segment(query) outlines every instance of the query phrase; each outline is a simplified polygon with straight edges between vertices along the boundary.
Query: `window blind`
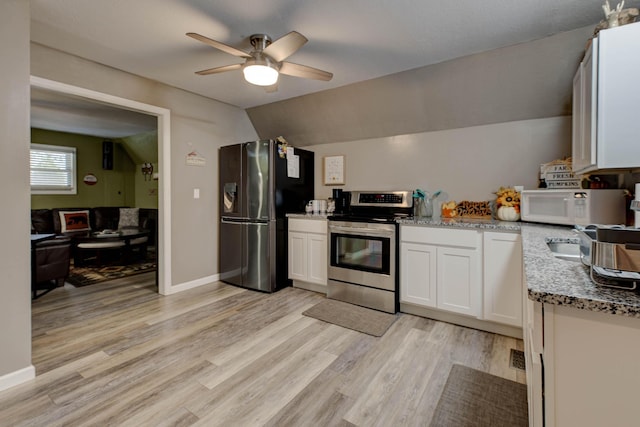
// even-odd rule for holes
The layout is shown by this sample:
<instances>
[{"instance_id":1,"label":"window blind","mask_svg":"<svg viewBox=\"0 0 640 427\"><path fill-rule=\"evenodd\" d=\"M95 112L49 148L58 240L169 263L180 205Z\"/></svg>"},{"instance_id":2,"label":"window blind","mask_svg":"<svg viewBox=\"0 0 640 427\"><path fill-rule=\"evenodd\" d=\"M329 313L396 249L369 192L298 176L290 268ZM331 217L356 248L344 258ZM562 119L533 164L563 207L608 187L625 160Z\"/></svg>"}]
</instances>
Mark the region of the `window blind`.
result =
<instances>
[{"instance_id":1,"label":"window blind","mask_svg":"<svg viewBox=\"0 0 640 427\"><path fill-rule=\"evenodd\" d=\"M76 160L76 149L72 147L54 146L38 144L32 144L30 152L30 177L32 193L67 194L76 192L75 166Z\"/></svg>"}]
</instances>

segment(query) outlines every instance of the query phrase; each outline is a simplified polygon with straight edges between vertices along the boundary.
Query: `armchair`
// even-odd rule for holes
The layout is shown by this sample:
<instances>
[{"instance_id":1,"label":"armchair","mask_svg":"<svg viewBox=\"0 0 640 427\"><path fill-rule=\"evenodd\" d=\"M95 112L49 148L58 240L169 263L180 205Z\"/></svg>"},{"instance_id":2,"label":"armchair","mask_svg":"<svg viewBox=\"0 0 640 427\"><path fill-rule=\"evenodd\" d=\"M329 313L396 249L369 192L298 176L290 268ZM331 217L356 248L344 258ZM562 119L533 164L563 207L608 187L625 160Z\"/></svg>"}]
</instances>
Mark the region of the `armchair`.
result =
<instances>
[{"instance_id":1,"label":"armchair","mask_svg":"<svg viewBox=\"0 0 640 427\"><path fill-rule=\"evenodd\" d=\"M32 297L34 300L39 297L60 286L62 286L69 273L71 250L71 239L68 237L56 237L56 238L35 242L32 246ZM38 295L38 290L43 290L45 291Z\"/></svg>"}]
</instances>

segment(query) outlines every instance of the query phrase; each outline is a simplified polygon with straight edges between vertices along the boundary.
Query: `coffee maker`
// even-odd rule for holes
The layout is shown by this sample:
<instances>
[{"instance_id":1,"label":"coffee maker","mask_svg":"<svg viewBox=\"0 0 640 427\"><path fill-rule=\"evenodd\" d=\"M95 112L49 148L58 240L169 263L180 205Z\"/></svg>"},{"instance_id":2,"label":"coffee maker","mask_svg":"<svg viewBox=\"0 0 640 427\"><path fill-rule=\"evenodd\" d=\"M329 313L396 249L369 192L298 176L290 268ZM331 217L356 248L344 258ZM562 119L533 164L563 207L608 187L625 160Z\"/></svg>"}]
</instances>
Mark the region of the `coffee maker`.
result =
<instances>
[{"instance_id":1,"label":"coffee maker","mask_svg":"<svg viewBox=\"0 0 640 427\"><path fill-rule=\"evenodd\" d=\"M343 214L349 211L350 204L351 192L347 191L343 191L342 189L333 189L332 193L332 197L335 202L335 214Z\"/></svg>"}]
</instances>

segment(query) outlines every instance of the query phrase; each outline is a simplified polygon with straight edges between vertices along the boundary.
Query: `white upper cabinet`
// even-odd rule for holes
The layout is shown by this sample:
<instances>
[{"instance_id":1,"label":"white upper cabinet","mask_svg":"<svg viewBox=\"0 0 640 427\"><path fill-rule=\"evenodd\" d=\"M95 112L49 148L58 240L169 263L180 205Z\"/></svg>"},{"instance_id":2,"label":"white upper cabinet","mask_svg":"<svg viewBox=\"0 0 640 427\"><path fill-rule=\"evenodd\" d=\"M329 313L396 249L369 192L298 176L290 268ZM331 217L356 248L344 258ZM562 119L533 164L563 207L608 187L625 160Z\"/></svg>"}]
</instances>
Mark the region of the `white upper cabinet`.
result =
<instances>
[{"instance_id":1,"label":"white upper cabinet","mask_svg":"<svg viewBox=\"0 0 640 427\"><path fill-rule=\"evenodd\" d=\"M593 78L594 74L594 67L597 63L597 58L594 63L594 52L597 57L597 38L594 39L576 73L573 82L573 107L572 130L572 166L574 171L586 171L596 169L596 120L593 120L596 109L595 102L596 98L597 80Z\"/></svg>"},{"instance_id":2,"label":"white upper cabinet","mask_svg":"<svg viewBox=\"0 0 640 427\"><path fill-rule=\"evenodd\" d=\"M640 70L640 22L600 31L588 50L574 78L573 91L573 133L572 146L573 170L577 173L585 173L596 170L607 169L636 168L640 167L640 138L637 130L638 112L640 108L640 86L637 82Z\"/></svg>"}]
</instances>

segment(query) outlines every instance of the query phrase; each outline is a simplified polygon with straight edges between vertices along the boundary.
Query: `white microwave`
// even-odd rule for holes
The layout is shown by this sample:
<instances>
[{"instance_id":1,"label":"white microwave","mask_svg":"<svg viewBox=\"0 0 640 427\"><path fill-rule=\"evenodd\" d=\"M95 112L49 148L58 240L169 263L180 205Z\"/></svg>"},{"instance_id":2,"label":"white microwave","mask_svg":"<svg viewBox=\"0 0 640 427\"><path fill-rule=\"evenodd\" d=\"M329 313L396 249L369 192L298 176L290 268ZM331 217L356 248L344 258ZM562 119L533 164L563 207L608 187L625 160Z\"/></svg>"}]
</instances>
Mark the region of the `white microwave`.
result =
<instances>
[{"instance_id":1,"label":"white microwave","mask_svg":"<svg viewBox=\"0 0 640 427\"><path fill-rule=\"evenodd\" d=\"M626 206L624 194L624 190L616 189L542 189L540 190L524 190L521 194L521 217L523 221L570 225L609 224L625 224L626 212Z\"/></svg>"}]
</instances>

